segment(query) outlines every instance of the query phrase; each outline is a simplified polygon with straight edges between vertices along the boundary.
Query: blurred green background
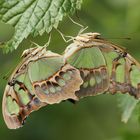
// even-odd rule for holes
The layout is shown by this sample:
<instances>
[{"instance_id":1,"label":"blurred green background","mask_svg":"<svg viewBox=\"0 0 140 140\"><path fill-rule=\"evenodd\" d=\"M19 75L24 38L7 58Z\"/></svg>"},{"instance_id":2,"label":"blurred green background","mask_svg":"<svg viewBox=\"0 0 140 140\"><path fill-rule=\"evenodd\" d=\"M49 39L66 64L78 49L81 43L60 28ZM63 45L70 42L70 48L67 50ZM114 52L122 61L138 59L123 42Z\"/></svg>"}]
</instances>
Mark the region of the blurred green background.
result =
<instances>
[{"instance_id":1,"label":"blurred green background","mask_svg":"<svg viewBox=\"0 0 140 140\"><path fill-rule=\"evenodd\" d=\"M121 113L118 107L117 100L117 95L114 96L110 95L100 95L100 96L84 98L74 105L66 101L59 104L49 105L43 108L38 111L31 114L28 118L26 123L23 128L16 130L9 130L6 126L2 117L2 113L0 113L0 140L25 140L30 139L39 140L140 140L140 125L134 114L127 124L121 123ZM100 32L104 38L109 38L109 40L122 46L126 47L129 53L133 55L137 59L140 61L140 50L139 46L140 42L140 1L138 0L84 0L81 11L77 11L77 13L72 18L85 26L89 26L87 32ZM2 77L13 70L20 61L20 56L23 50L30 47L30 40L34 41L42 45L46 42L48 38L47 33L41 37L32 38L31 36L21 44L19 48L15 51L9 54L4 54L0 50L0 90L1 92L0 97L0 101L2 101L3 92L7 81L2 79ZM52 32L52 38L50 46L48 48L55 52L62 53L64 49L68 44L63 41L59 33L55 29ZM76 36L80 28L72 23L67 17L60 23L59 27L60 31L67 35ZM0 41L4 41L9 40L13 33L14 29L8 25L6 25L0 22ZM120 38L124 38L126 37L131 37L131 40L119 39ZM140 114L134 113L138 116ZM140 109L138 108L136 112ZM110 39L115 38L117 39Z\"/></svg>"}]
</instances>

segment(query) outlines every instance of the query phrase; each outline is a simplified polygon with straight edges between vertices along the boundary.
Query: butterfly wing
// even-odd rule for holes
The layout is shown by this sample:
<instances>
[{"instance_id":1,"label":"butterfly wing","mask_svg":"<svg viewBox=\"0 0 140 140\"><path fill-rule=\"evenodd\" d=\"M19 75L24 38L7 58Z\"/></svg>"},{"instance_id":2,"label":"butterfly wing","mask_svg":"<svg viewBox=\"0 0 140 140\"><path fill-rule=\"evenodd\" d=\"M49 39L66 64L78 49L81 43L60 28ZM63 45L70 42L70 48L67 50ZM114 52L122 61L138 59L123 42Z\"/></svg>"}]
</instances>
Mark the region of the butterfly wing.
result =
<instances>
[{"instance_id":1,"label":"butterfly wing","mask_svg":"<svg viewBox=\"0 0 140 140\"><path fill-rule=\"evenodd\" d=\"M3 116L8 128L13 129L19 128L20 127L24 124L25 120L30 113L48 104L58 103L64 100L69 99L77 100L78 98L74 95L75 91L79 90L80 84L82 84L82 79L81 79L79 71L65 62L64 58L57 54L53 53L49 51L41 53L42 52L38 53L38 50L34 50L34 52L27 54L31 57L26 56L26 57L16 69L14 73L12 75L7 85L4 93L2 107L3 105Z\"/></svg>"},{"instance_id":2,"label":"butterfly wing","mask_svg":"<svg viewBox=\"0 0 140 140\"><path fill-rule=\"evenodd\" d=\"M124 93L128 93L136 98L139 98L140 96L140 77L139 79L140 73L140 64L129 54L127 52L116 45L113 44L109 42L105 42L102 40L98 40L97 42L99 43L101 47L100 47L104 55L107 62L108 69L109 71L110 79L110 83L108 91L112 93L113 94L119 92ZM111 59L110 54L113 54L113 56ZM104 51L107 50L109 51Z\"/></svg>"},{"instance_id":3,"label":"butterfly wing","mask_svg":"<svg viewBox=\"0 0 140 140\"><path fill-rule=\"evenodd\" d=\"M110 92L113 94L118 92L125 93L129 93L129 94L134 96L139 99L140 89L140 65L130 54L126 53L126 51L115 45L104 40L100 39L93 39L89 42L84 44L85 45L81 45L74 43L73 43L69 46L68 47L65 52L65 57L70 64L78 69L79 69L82 78L84 82L81 86L79 91L76 92L76 94L79 98L100 94L98 93Z\"/></svg>"},{"instance_id":4,"label":"butterfly wing","mask_svg":"<svg viewBox=\"0 0 140 140\"><path fill-rule=\"evenodd\" d=\"M81 46L81 47L76 44L77 43L73 43L67 48L71 48L70 51L66 51L65 55L64 55L67 60L67 62L79 70L82 78L84 82L83 83L80 88L80 90L76 92L76 95L80 98L88 96L91 96L103 93L104 92L108 89L109 83L109 76L108 74L106 62L101 50L100 49L98 46L84 46L86 47ZM70 52L72 48L72 53Z\"/></svg>"},{"instance_id":5,"label":"butterfly wing","mask_svg":"<svg viewBox=\"0 0 140 140\"><path fill-rule=\"evenodd\" d=\"M55 57L43 58L35 62L31 62L29 65L28 70L29 76L32 82L34 89L34 91L37 96L40 100L40 101L50 104L58 103L64 100L71 99L76 100L78 99L76 95L75 97L75 91L79 90L79 88L82 83L82 79L81 79L79 71L73 67L68 64L65 63L65 59L61 56L59 56Z\"/></svg>"},{"instance_id":6,"label":"butterfly wing","mask_svg":"<svg viewBox=\"0 0 140 140\"><path fill-rule=\"evenodd\" d=\"M8 85L6 86L3 98L2 106L3 108L3 115L6 125L11 129L15 129L20 127L24 124L25 120L29 114L33 111L37 110L41 107L47 105L44 103L40 102L40 101L32 92L32 87L27 73L26 73L18 76L16 80L17 80L16 84L12 85Z\"/></svg>"}]
</instances>

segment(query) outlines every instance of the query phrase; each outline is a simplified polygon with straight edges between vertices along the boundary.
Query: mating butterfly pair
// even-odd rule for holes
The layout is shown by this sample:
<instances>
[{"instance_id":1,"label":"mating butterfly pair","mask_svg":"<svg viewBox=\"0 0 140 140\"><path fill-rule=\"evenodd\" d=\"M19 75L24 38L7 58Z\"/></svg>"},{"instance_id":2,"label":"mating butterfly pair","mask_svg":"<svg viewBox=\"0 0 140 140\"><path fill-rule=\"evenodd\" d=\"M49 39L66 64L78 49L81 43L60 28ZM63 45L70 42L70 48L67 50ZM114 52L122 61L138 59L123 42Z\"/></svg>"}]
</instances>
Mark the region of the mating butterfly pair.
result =
<instances>
[{"instance_id":1,"label":"mating butterfly pair","mask_svg":"<svg viewBox=\"0 0 140 140\"><path fill-rule=\"evenodd\" d=\"M74 38L72 43L67 47L64 54L60 55L47 50L46 48L40 47L31 48L23 52L23 59L22 61L13 73L6 87L3 99L3 116L8 128L13 129L19 128L23 125L26 118L31 112L37 110L43 106L50 104L58 103L64 100L73 99L71 100L76 101L82 98L88 96L92 96L103 93L108 92L114 94L117 92L128 93L136 98L140 98L140 78L138 77L140 74L140 64L132 57L121 48L101 38L99 33L85 33L78 36Z\"/></svg>"}]
</instances>

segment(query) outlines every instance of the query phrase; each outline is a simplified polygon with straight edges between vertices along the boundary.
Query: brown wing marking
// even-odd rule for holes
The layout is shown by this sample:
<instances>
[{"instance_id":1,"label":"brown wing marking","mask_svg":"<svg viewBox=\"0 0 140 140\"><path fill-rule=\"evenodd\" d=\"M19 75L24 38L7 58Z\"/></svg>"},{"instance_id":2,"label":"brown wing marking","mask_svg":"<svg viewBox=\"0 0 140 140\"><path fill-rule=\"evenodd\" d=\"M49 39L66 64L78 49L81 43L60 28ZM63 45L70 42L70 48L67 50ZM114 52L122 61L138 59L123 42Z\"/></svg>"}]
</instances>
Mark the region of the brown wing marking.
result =
<instances>
[{"instance_id":1,"label":"brown wing marking","mask_svg":"<svg viewBox=\"0 0 140 140\"><path fill-rule=\"evenodd\" d=\"M95 42L98 43L98 47L103 51L101 52L115 52L119 55L118 56L116 59L112 60L112 73L110 77L110 83L108 91L114 94L118 92L125 93L123 94L128 93L136 98L140 98L140 83L139 81L135 87L132 83L132 77L130 76L132 71L133 71L132 66L135 65L139 70L140 72L140 63L139 63L130 55L123 49L115 44L111 43L108 41L101 39L94 39ZM125 65L124 72L125 70L125 75L124 79L125 79L123 83L117 81L116 78L116 72L117 68L120 64L119 61L120 59L124 59L125 61Z\"/></svg>"},{"instance_id":2,"label":"brown wing marking","mask_svg":"<svg viewBox=\"0 0 140 140\"><path fill-rule=\"evenodd\" d=\"M35 92L37 96L41 101L46 103L48 104L52 104L61 102L61 101L69 99L78 100L77 95L76 97L75 92L79 90L80 89L80 85L84 82L83 81L81 78L79 70L76 69L68 64L67 64L63 66L56 74L52 76L48 79L44 81L35 82L34 85Z\"/></svg>"},{"instance_id":3,"label":"brown wing marking","mask_svg":"<svg viewBox=\"0 0 140 140\"><path fill-rule=\"evenodd\" d=\"M3 98L3 105L2 103L3 111L3 116L8 128L11 129L15 129L20 127L24 125L25 120L30 113L35 110L37 110L41 107L47 105L45 104L40 102L37 97L33 96L31 98L29 103L25 105L22 104L24 103L22 103L17 95L18 93L17 94L13 88L13 86L7 85L5 91ZM9 96L12 100L14 102L18 105L19 109L19 112L17 114L13 113L12 114L8 111L7 104L7 99Z\"/></svg>"},{"instance_id":4,"label":"brown wing marking","mask_svg":"<svg viewBox=\"0 0 140 140\"><path fill-rule=\"evenodd\" d=\"M84 82L83 83L80 88L80 90L76 92L76 95L78 98L82 98L88 96L95 96L95 95L103 93L108 90L109 84L109 77L106 66L100 66L102 67L91 69L80 69L81 76Z\"/></svg>"},{"instance_id":5,"label":"brown wing marking","mask_svg":"<svg viewBox=\"0 0 140 140\"><path fill-rule=\"evenodd\" d=\"M131 59L131 56L129 59L129 56L125 55L127 56L123 56L123 57L125 61L125 65L124 72L125 70L125 75L124 79L125 79L124 83L121 83L116 80L116 72L118 65L119 67L119 63L118 60L120 59L116 59L111 63L113 63L112 70L112 74L110 78L110 82L109 91L110 92L113 94L117 93L118 92L125 93L123 94L128 93L136 98L140 98L140 83L137 84L137 87L134 87L132 84L131 78L130 75L132 71L132 66L134 65L138 67L140 66L136 64L138 63L134 63L136 62L132 60L134 59Z\"/></svg>"}]
</instances>

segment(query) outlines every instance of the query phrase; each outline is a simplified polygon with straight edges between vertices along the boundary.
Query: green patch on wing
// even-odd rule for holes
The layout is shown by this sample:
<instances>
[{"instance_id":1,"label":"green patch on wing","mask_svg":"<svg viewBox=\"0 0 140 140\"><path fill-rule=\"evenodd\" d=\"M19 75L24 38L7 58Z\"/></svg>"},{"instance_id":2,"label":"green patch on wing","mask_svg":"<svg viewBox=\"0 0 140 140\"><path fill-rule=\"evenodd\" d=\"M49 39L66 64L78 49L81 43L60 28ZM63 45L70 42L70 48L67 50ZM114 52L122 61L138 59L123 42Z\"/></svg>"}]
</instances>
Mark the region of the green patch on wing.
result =
<instances>
[{"instance_id":1,"label":"green patch on wing","mask_svg":"<svg viewBox=\"0 0 140 140\"><path fill-rule=\"evenodd\" d=\"M84 82L82 86L84 87L82 88L87 88L88 86L88 81Z\"/></svg>"},{"instance_id":2,"label":"green patch on wing","mask_svg":"<svg viewBox=\"0 0 140 140\"><path fill-rule=\"evenodd\" d=\"M71 74L70 76L69 72L66 73L62 76L64 80L70 80L71 78Z\"/></svg>"},{"instance_id":3,"label":"green patch on wing","mask_svg":"<svg viewBox=\"0 0 140 140\"><path fill-rule=\"evenodd\" d=\"M99 66L105 65L105 62L104 57L102 53L99 48L95 47L91 47L93 48L83 48L79 50L75 53L69 58L68 57L68 62L73 66L77 68L90 68L88 69L92 68L90 69L101 67Z\"/></svg>"},{"instance_id":4,"label":"green patch on wing","mask_svg":"<svg viewBox=\"0 0 140 140\"><path fill-rule=\"evenodd\" d=\"M11 96L8 96L6 100L6 104L8 104L6 106L9 113L12 114L18 115L19 111L20 110L18 105L15 100L13 100Z\"/></svg>"},{"instance_id":5,"label":"green patch on wing","mask_svg":"<svg viewBox=\"0 0 140 140\"><path fill-rule=\"evenodd\" d=\"M113 60L118 57L118 54L115 52L107 52L109 53L105 52L103 53L107 66L109 71L109 75L111 75L112 71L112 68Z\"/></svg>"},{"instance_id":6,"label":"green patch on wing","mask_svg":"<svg viewBox=\"0 0 140 140\"><path fill-rule=\"evenodd\" d=\"M130 77L132 85L133 85L136 89L139 82L140 84L140 70L135 64L134 66L133 64L132 69L130 73Z\"/></svg>"},{"instance_id":7,"label":"green patch on wing","mask_svg":"<svg viewBox=\"0 0 140 140\"><path fill-rule=\"evenodd\" d=\"M89 83L92 88L96 83L96 81L94 77L92 76L90 79Z\"/></svg>"},{"instance_id":8,"label":"green patch on wing","mask_svg":"<svg viewBox=\"0 0 140 140\"><path fill-rule=\"evenodd\" d=\"M66 83L63 79L59 79L58 82L58 83L61 87L66 85Z\"/></svg>"},{"instance_id":9,"label":"green patch on wing","mask_svg":"<svg viewBox=\"0 0 140 140\"><path fill-rule=\"evenodd\" d=\"M22 90L18 84L16 84L15 83L14 88L17 93L17 97L18 96L23 105L27 105L30 101L30 97L29 96L28 91L24 91L23 88Z\"/></svg>"},{"instance_id":10,"label":"green patch on wing","mask_svg":"<svg viewBox=\"0 0 140 140\"><path fill-rule=\"evenodd\" d=\"M125 79L125 62L124 58L123 58L119 60L119 64L120 63L118 67L117 65L116 74L116 81L122 83L126 82L124 81Z\"/></svg>"},{"instance_id":11,"label":"green patch on wing","mask_svg":"<svg viewBox=\"0 0 140 140\"><path fill-rule=\"evenodd\" d=\"M33 62L30 63L29 66L28 70L29 76L32 82L34 82L44 80L50 77L54 74L59 70L61 69L61 68L65 63L63 57L53 57L49 58L43 58L37 61Z\"/></svg>"},{"instance_id":12,"label":"green patch on wing","mask_svg":"<svg viewBox=\"0 0 140 140\"><path fill-rule=\"evenodd\" d=\"M32 95L34 95L33 91L33 87L28 74L26 71L26 73L19 75L16 80L22 83L24 83L25 86L29 91Z\"/></svg>"}]
</instances>

